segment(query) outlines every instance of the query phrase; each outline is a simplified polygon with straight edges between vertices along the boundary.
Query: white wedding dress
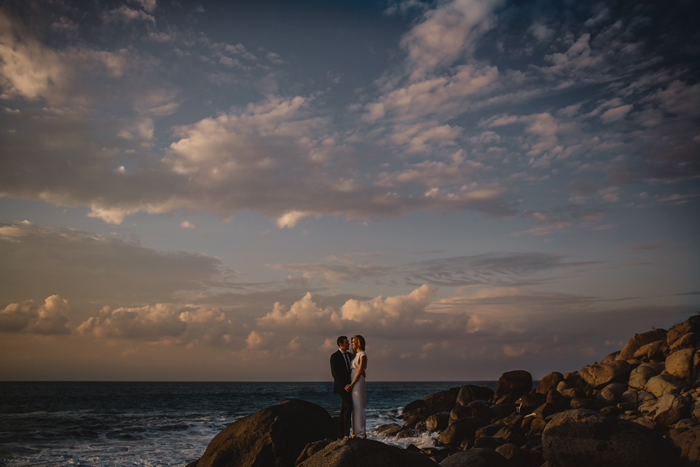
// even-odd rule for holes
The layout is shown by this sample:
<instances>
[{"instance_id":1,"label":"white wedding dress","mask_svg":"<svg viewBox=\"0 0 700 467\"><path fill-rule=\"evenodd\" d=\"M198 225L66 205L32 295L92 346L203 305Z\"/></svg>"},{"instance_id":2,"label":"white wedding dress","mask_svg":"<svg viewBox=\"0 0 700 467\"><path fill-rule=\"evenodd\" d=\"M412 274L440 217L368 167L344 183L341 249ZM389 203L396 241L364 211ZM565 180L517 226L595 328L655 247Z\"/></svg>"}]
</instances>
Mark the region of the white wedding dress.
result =
<instances>
[{"instance_id":1,"label":"white wedding dress","mask_svg":"<svg viewBox=\"0 0 700 467\"><path fill-rule=\"evenodd\" d=\"M366 438L366 418L365 407L367 390L364 376L360 376L352 389L352 399L353 403L352 422L353 436L357 436L362 438ZM360 358L367 355L363 350L356 354L351 366L351 380L354 380L360 365Z\"/></svg>"}]
</instances>

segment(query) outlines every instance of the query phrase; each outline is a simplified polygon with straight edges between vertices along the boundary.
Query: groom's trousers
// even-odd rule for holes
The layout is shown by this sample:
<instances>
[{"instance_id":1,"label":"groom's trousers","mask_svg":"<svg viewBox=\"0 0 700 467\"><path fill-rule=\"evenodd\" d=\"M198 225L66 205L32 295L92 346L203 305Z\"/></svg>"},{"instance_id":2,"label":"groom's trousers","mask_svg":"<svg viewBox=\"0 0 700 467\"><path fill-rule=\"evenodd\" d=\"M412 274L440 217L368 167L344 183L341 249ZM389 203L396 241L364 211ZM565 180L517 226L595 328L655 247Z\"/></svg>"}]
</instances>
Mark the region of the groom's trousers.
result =
<instances>
[{"instance_id":1,"label":"groom's trousers","mask_svg":"<svg viewBox=\"0 0 700 467\"><path fill-rule=\"evenodd\" d=\"M353 407L352 398L352 393L344 391L338 394L341 397L342 403L338 421L338 438L343 438L350 435L350 429L352 414Z\"/></svg>"}]
</instances>

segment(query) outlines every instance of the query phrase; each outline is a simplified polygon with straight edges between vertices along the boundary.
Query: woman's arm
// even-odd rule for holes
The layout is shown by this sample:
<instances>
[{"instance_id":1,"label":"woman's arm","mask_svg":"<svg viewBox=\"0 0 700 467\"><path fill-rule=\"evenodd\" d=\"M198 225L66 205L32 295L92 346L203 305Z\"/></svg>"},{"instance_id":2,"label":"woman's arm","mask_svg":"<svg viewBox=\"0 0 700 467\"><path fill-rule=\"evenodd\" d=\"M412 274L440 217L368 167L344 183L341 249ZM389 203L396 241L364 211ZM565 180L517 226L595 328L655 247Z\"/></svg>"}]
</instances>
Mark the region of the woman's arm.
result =
<instances>
[{"instance_id":1,"label":"woman's arm","mask_svg":"<svg viewBox=\"0 0 700 467\"><path fill-rule=\"evenodd\" d=\"M366 355L364 355L360 357L360 362L359 367L354 379L353 380L349 385L346 385L346 391L350 391L355 384L361 375L362 377L367 367L367 359Z\"/></svg>"}]
</instances>

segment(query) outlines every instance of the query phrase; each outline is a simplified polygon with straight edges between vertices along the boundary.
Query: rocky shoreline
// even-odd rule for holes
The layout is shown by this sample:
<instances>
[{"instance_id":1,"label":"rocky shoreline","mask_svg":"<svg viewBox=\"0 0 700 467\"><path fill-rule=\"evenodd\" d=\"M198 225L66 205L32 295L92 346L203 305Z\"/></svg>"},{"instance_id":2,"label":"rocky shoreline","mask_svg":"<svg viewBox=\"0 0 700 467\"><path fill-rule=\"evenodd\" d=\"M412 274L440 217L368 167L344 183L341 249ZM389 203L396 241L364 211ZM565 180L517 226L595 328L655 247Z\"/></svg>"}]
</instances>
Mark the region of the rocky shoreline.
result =
<instances>
[{"instance_id":1,"label":"rocky shoreline","mask_svg":"<svg viewBox=\"0 0 700 467\"><path fill-rule=\"evenodd\" d=\"M520 370L505 372L499 380L497 390L471 385L448 389L406 404L402 414L403 424L390 424L377 428L377 434L384 437L413 437L425 432L438 432L438 447L423 449L412 446L402 449L376 441L353 439L346 441L334 441L335 422L325 409L306 401L289 399L232 423L212 440L201 458L186 467L332 467L375 466L418 467L439 465L443 467L673 467L700 467L700 314L667 330L656 329L631 337L622 350L607 355L603 360L569 373L552 372L541 379L535 388L530 373Z\"/></svg>"}]
</instances>

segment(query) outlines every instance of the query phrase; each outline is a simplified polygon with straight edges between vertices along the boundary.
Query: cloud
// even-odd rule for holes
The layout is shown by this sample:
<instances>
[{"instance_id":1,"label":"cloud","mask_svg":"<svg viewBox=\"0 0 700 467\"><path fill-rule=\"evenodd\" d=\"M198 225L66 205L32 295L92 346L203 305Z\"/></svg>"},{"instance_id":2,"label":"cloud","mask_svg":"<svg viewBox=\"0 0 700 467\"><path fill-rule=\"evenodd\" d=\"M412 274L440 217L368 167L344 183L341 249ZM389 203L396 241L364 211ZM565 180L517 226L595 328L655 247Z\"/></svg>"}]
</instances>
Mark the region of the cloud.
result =
<instances>
[{"instance_id":1,"label":"cloud","mask_svg":"<svg viewBox=\"0 0 700 467\"><path fill-rule=\"evenodd\" d=\"M113 310L106 306L102 309L98 317L91 317L78 326L76 330L80 334L93 336L98 338L154 341L174 345L181 345L201 343L211 345L221 345L229 342L232 322L226 318L222 311L216 308L182 308L172 304L159 304L153 306L133 307L123 307Z\"/></svg>"},{"instance_id":2,"label":"cloud","mask_svg":"<svg viewBox=\"0 0 700 467\"><path fill-rule=\"evenodd\" d=\"M440 66L449 65L464 54L472 51L475 45L476 40L493 27L495 19L493 10L502 2L497 0L454 0L439 4L436 8L426 11L423 15L420 22L409 31L402 39L401 44L408 52L407 64L411 74L411 81L417 81Z\"/></svg>"},{"instance_id":3,"label":"cloud","mask_svg":"<svg viewBox=\"0 0 700 467\"><path fill-rule=\"evenodd\" d=\"M56 294L47 298L41 306L35 307L32 299L21 303L13 303L0 310L0 332L16 333L23 332L41 335L65 335L71 333L71 329L67 327L68 319L66 315L69 309L68 302Z\"/></svg>"},{"instance_id":4,"label":"cloud","mask_svg":"<svg viewBox=\"0 0 700 467\"><path fill-rule=\"evenodd\" d=\"M127 22L139 20L143 21L147 21L155 24L155 18L151 15L142 10L132 9L125 5L122 5L117 8L111 10L105 14L105 20L108 22L119 22L117 21ZM140 2L143 7L151 7L151 2L146 1ZM153 8L155 8L155 3L153 3ZM151 12L152 9L145 10Z\"/></svg>"},{"instance_id":5,"label":"cloud","mask_svg":"<svg viewBox=\"0 0 700 467\"><path fill-rule=\"evenodd\" d=\"M0 241L0 275L6 278L0 300L14 301L21 297L46 296L53 291L58 291L75 306L84 311L87 303L120 304L161 301L168 302L183 294L201 292L213 288L229 286L232 273L225 268L219 259L202 254L178 252L161 252L141 246L137 243L117 238L108 238L78 230L36 225L28 222L0 223L0 238L13 241Z\"/></svg>"}]
</instances>

